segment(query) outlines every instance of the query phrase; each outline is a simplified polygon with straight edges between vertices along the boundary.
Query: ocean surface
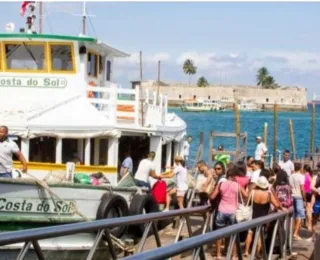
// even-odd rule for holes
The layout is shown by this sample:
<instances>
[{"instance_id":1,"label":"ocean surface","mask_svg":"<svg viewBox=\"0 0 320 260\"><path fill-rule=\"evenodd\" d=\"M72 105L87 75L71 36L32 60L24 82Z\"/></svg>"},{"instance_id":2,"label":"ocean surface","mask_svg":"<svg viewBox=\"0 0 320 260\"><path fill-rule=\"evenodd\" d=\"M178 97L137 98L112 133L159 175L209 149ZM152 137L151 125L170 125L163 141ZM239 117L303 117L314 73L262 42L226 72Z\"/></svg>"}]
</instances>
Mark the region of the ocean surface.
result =
<instances>
[{"instance_id":1,"label":"ocean surface","mask_svg":"<svg viewBox=\"0 0 320 260\"><path fill-rule=\"evenodd\" d=\"M190 158L194 160L199 143L199 133L204 131L204 159L208 160L209 138L210 131L223 132L235 132L235 122L234 111L218 112L202 112L198 113L190 112L184 112L179 108L169 108L170 112L174 112L187 123L187 134L193 136L193 141L190 146ZM281 151L287 149L291 150L288 120L291 119L293 124L294 134L297 154L297 158L303 157L310 149L310 136L311 126L312 108L310 105L307 112L278 112L278 145L277 149ZM248 132L248 147L247 151L248 155L254 155L256 145L255 141L255 137L259 135L263 138L264 123L268 122L268 130L267 145L269 152L273 152L273 119L273 112L248 112L240 111L240 118L241 132ZM220 144L224 145L226 150L235 150L235 138L215 138L214 143L215 149ZM320 125L320 105L316 105L316 112L315 135L315 148L320 146L320 135L319 131Z\"/></svg>"}]
</instances>

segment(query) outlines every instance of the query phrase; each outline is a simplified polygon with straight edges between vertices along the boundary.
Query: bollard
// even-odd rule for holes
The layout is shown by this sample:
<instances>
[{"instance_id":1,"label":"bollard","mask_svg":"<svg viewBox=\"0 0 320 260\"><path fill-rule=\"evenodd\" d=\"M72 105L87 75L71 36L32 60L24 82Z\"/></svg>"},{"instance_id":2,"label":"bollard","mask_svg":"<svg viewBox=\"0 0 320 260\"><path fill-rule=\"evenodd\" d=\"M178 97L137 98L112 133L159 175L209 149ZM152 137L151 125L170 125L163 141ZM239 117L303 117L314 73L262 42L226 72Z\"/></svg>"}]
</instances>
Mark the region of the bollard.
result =
<instances>
[{"instance_id":1,"label":"bollard","mask_svg":"<svg viewBox=\"0 0 320 260\"><path fill-rule=\"evenodd\" d=\"M134 255L135 249L134 244L134 240L132 239L125 239L124 242L126 246L124 251L124 255L125 257L127 256Z\"/></svg>"}]
</instances>

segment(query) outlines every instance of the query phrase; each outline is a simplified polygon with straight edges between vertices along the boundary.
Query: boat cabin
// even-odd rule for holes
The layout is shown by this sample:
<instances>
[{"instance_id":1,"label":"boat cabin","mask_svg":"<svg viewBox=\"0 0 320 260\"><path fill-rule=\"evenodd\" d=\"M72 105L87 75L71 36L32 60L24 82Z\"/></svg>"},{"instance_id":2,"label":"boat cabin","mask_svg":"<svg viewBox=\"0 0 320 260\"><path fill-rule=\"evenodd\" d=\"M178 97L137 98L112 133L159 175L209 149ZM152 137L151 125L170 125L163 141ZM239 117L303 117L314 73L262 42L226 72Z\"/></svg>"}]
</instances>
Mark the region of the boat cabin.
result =
<instances>
[{"instance_id":1,"label":"boat cabin","mask_svg":"<svg viewBox=\"0 0 320 260\"><path fill-rule=\"evenodd\" d=\"M41 34L7 33L0 35L0 99L2 106L0 117L1 125L8 125L10 135L17 138L18 143L24 155L29 162L29 169L47 172L49 170L65 170L65 162L72 161L78 162L83 166L76 166L80 172L93 172L100 171L110 173L115 180L118 166L123 159L124 151L130 149L136 167L140 160L146 155L147 151L152 150L156 152L156 159L157 171L160 172L162 166L171 164L173 155L181 154L183 149L183 139L185 135L186 123L173 113L168 113L167 98L163 95L149 92L141 93L138 85L133 89L126 88L115 83L113 78L114 62L115 58L124 58L130 56L125 53L90 37Z\"/></svg>"}]
</instances>

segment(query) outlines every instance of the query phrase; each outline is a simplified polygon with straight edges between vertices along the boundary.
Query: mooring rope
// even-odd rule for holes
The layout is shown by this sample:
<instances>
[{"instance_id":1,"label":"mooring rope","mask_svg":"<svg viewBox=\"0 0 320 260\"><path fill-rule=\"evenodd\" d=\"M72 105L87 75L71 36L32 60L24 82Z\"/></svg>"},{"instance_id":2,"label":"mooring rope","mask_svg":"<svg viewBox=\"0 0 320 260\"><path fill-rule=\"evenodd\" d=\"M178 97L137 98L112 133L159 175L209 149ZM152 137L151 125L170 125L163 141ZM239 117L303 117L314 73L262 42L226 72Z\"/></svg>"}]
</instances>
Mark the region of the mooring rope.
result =
<instances>
[{"instance_id":1,"label":"mooring rope","mask_svg":"<svg viewBox=\"0 0 320 260\"><path fill-rule=\"evenodd\" d=\"M58 196L55 192L54 193L50 187L49 187L47 183L36 177L28 173L24 173L34 179L37 183L37 184L43 188L48 191L51 197L54 196L61 201L65 203L66 203L66 201ZM117 238L111 234L109 234L114 243L122 250L124 251L127 250L127 246L123 243L123 241ZM75 214L79 215L81 217L87 222L91 221L87 216L83 214L79 211L77 206L75 202L73 200L71 203L72 209L73 209ZM55 205L54 199L53 202Z\"/></svg>"}]
</instances>

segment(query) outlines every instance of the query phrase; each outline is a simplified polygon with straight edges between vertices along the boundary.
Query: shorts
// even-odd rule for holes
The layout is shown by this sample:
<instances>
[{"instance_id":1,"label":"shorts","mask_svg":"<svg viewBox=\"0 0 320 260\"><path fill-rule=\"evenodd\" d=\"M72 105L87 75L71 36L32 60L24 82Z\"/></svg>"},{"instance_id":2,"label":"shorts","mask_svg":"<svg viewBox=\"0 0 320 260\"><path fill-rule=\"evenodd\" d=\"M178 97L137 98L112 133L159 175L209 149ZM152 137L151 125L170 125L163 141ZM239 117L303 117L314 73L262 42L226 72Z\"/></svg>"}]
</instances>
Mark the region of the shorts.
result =
<instances>
[{"instance_id":1,"label":"shorts","mask_svg":"<svg viewBox=\"0 0 320 260\"><path fill-rule=\"evenodd\" d=\"M299 197L293 197L293 203L294 213L294 217L300 219L305 219L305 212L303 199Z\"/></svg>"},{"instance_id":2,"label":"shorts","mask_svg":"<svg viewBox=\"0 0 320 260\"><path fill-rule=\"evenodd\" d=\"M320 214L320 200L316 200L313 207L313 214L318 215Z\"/></svg>"},{"instance_id":3,"label":"shorts","mask_svg":"<svg viewBox=\"0 0 320 260\"><path fill-rule=\"evenodd\" d=\"M232 225L236 223L236 219L235 214L221 213L223 212L218 211L216 217L215 223L218 228L220 228L224 227L228 225Z\"/></svg>"},{"instance_id":4,"label":"shorts","mask_svg":"<svg viewBox=\"0 0 320 260\"><path fill-rule=\"evenodd\" d=\"M311 202L312 194L313 193L306 193L306 200L309 204Z\"/></svg>"},{"instance_id":5,"label":"shorts","mask_svg":"<svg viewBox=\"0 0 320 260\"><path fill-rule=\"evenodd\" d=\"M184 197L187 191L183 190L177 190L177 194L176 192L177 196L178 197Z\"/></svg>"}]
</instances>

